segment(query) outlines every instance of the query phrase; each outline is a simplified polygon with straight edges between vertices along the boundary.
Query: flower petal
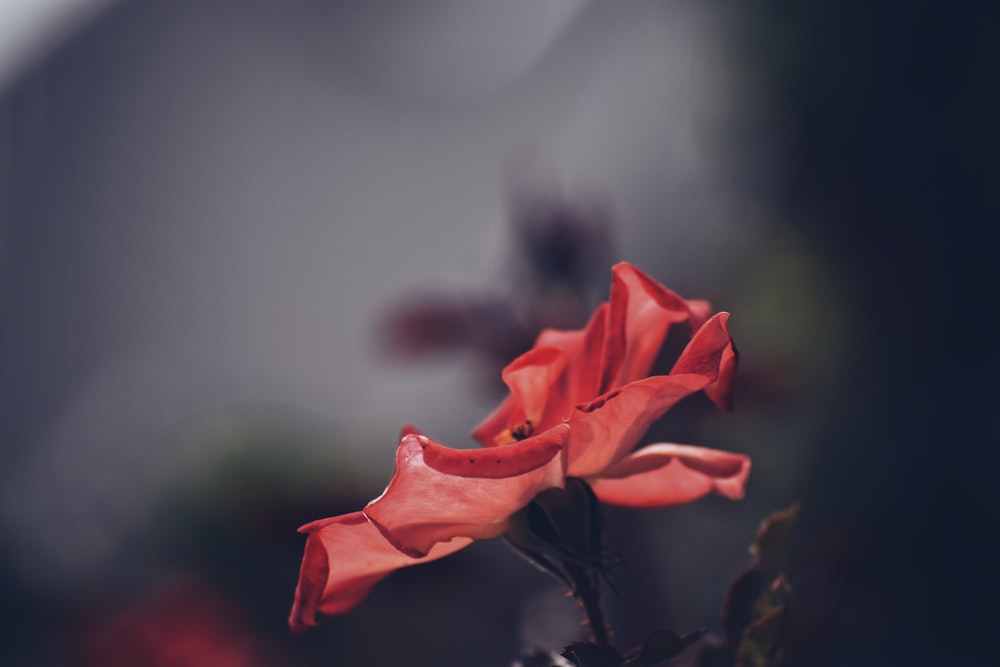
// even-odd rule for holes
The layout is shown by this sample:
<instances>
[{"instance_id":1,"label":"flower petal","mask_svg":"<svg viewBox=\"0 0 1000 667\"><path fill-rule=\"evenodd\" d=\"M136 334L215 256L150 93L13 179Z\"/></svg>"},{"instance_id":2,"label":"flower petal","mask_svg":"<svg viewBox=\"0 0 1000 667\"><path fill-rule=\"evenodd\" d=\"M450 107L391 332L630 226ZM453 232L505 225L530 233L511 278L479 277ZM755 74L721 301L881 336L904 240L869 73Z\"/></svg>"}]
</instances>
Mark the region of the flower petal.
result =
<instances>
[{"instance_id":1,"label":"flower petal","mask_svg":"<svg viewBox=\"0 0 1000 667\"><path fill-rule=\"evenodd\" d=\"M401 439L408 435L425 435L424 432L412 424L406 422L401 428L401 430L399 438Z\"/></svg>"},{"instance_id":2,"label":"flower petal","mask_svg":"<svg viewBox=\"0 0 1000 667\"><path fill-rule=\"evenodd\" d=\"M706 301L686 301L632 265L622 262L612 268L613 277L610 300L611 313L609 319L602 384L597 394L647 376L673 324L690 320L693 332L704 322L711 308Z\"/></svg>"},{"instance_id":3,"label":"flower petal","mask_svg":"<svg viewBox=\"0 0 1000 667\"><path fill-rule=\"evenodd\" d=\"M606 344L606 338L610 305L606 302L597 308L584 329L571 331L545 330L540 334L536 345L555 347L566 352L567 363L562 386L562 394L557 397L550 397L550 403L561 403L561 407L555 410L550 409L556 419L567 418L575 405L593 398L601 393L599 388Z\"/></svg>"},{"instance_id":4,"label":"flower petal","mask_svg":"<svg viewBox=\"0 0 1000 667\"><path fill-rule=\"evenodd\" d=\"M731 394L732 374L735 370L735 350L726 325L729 313L719 313L701 327L683 352L670 375L646 378L607 393L592 402L578 406L570 420L571 434L566 448L567 476L588 477L601 476L606 468L623 459L639 441L653 422L686 396L710 386L716 386L717 395L726 400Z\"/></svg>"},{"instance_id":5,"label":"flower petal","mask_svg":"<svg viewBox=\"0 0 1000 667\"><path fill-rule=\"evenodd\" d=\"M567 463L567 476L580 477L600 476L605 469L628 455L646 432L652 423L682 399L704 388L710 380L703 375L683 374L681 375L656 376L635 382L608 393L591 403L579 406L570 421L571 433L566 449Z\"/></svg>"},{"instance_id":6,"label":"flower petal","mask_svg":"<svg viewBox=\"0 0 1000 667\"><path fill-rule=\"evenodd\" d=\"M696 332L712 315L712 305L707 301L699 299L686 300L686 302L690 310L691 315L690 324L692 332Z\"/></svg>"},{"instance_id":7,"label":"flower petal","mask_svg":"<svg viewBox=\"0 0 1000 667\"><path fill-rule=\"evenodd\" d=\"M528 420L538 427L541 423L552 387L556 383L566 364L566 354L560 350L549 347L536 347L523 354L506 367L502 373L502 379L509 389L516 405L521 408L520 415L516 409L512 417L518 421Z\"/></svg>"},{"instance_id":8,"label":"flower petal","mask_svg":"<svg viewBox=\"0 0 1000 667\"><path fill-rule=\"evenodd\" d=\"M503 378L510 390L508 398L472 432L473 437L486 447L509 444L516 439L510 431L530 419L533 432L543 431L568 418L577 404L596 396L604 344L605 324L608 308L606 303L597 309L585 329L568 331L547 329L540 334L534 348L516 359L503 370Z\"/></svg>"},{"instance_id":9,"label":"flower petal","mask_svg":"<svg viewBox=\"0 0 1000 667\"><path fill-rule=\"evenodd\" d=\"M658 507L687 503L710 493L715 493L734 500L742 498L751 465L749 456L700 447L667 443L660 443L644 447L606 470L593 485L595 494L604 502L631 507Z\"/></svg>"},{"instance_id":10,"label":"flower petal","mask_svg":"<svg viewBox=\"0 0 1000 667\"><path fill-rule=\"evenodd\" d=\"M397 451L397 469L385 492L365 508L365 514L398 550L415 557L422 557L436 544L459 536L476 539L488 539L504 533L508 517L529 503L533 497L546 488L561 487L564 481L561 451L568 435L569 425L561 424L538 435L504 447L481 450L451 450L424 437L410 436L403 438Z\"/></svg>"},{"instance_id":11,"label":"flower petal","mask_svg":"<svg viewBox=\"0 0 1000 667\"><path fill-rule=\"evenodd\" d=\"M435 560L455 552L471 543L470 539L460 538L436 545L424 559L416 559L402 553L387 542L376 527L368 521L361 511L306 524L300 530L308 535L289 623L292 631L301 632L317 624L316 613L335 614L347 612L366 597L373 585L396 569Z\"/></svg>"},{"instance_id":12,"label":"flower petal","mask_svg":"<svg viewBox=\"0 0 1000 667\"><path fill-rule=\"evenodd\" d=\"M471 433L472 437L484 447L494 447L509 444L511 439L510 432L510 427L516 423L513 416L518 410L515 399L512 395L508 395L497 409L482 421Z\"/></svg>"},{"instance_id":13,"label":"flower petal","mask_svg":"<svg viewBox=\"0 0 1000 667\"><path fill-rule=\"evenodd\" d=\"M503 370L502 377L511 392L504 402L473 431L473 437L485 446L490 447L510 444L522 438L514 435L512 429L521 427L526 435L545 429L557 422L543 424L550 397L560 393L554 387L566 365L566 354L559 349L548 347L536 347L517 358Z\"/></svg>"},{"instance_id":14,"label":"flower petal","mask_svg":"<svg viewBox=\"0 0 1000 667\"><path fill-rule=\"evenodd\" d=\"M449 448L434 442L427 437L418 438L423 449L423 463L437 471L452 476L488 479L501 479L523 475L544 465L553 459L563 448L565 438L560 435L566 429L558 428L543 433L536 437L526 439L519 443L501 447L458 450Z\"/></svg>"},{"instance_id":15,"label":"flower petal","mask_svg":"<svg viewBox=\"0 0 1000 667\"><path fill-rule=\"evenodd\" d=\"M738 353L728 328L729 313L720 312L708 320L696 333L675 364L670 374L683 373L691 373L702 374L713 378L705 390L706 395L723 411L728 412L732 411L733 389L738 362Z\"/></svg>"}]
</instances>

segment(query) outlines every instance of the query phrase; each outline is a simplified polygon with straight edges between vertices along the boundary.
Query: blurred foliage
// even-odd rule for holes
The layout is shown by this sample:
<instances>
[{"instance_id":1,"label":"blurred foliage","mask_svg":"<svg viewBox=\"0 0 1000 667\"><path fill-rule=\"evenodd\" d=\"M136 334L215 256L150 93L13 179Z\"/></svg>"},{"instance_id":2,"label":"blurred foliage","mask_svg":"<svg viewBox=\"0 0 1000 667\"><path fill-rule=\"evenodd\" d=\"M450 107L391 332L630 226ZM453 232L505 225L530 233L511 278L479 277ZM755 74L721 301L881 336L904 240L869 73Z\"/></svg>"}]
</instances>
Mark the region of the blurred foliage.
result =
<instances>
[{"instance_id":1,"label":"blurred foliage","mask_svg":"<svg viewBox=\"0 0 1000 667\"><path fill-rule=\"evenodd\" d=\"M794 523L800 509L797 502L787 508L772 514L762 522L750 547L752 559L731 585L722 607L723 637L714 637L703 646L697 661L697 667L770 667L780 663L788 608L789 587L787 575L792 549Z\"/></svg>"}]
</instances>

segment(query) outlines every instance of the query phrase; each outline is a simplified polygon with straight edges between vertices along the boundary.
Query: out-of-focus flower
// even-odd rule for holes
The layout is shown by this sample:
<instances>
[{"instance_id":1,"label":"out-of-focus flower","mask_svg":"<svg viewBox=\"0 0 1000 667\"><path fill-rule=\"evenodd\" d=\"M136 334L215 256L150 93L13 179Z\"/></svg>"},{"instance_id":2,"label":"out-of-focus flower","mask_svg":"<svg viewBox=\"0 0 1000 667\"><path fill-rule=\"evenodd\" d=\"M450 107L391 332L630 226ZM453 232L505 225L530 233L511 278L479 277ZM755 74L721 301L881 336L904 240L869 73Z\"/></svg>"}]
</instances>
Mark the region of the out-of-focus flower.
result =
<instances>
[{"instance_id":1,"label":"out-of-focus flower","mask_svg":"<svg viewBox=\"0 0 1000 667\"><path fill-rule=\"evenodd\" d=\"M239 609L205 581L185 578L171 581L113 614L98 614L86 620L77 654L72 657L74 664L105 667L144 665L155 667L258 667L283 662L257 639Z\"/></svg>"},{"instance_id":2,"label":"out-of-focus flower","mask_svg":"<svg viewBox=\"0 0 1000 667\"><path fill-rule=\"evenodd\" d=\"M405 300L389 309L379 325L380 338L386 350L402 358L417 358L439 353L466 350L473 353L484 363L497 370L529 348L540 331L548 327L568 328L582 325L591 311L600 301L607 285L604 267L609 264L612 245L610 214L606 206L571 201L564 196L542 192L521 192L511 196L510 224L513 240L509 264L495 290L488 293L451 294L431 291L408 295Z\"/></svg>"},{"instance_id":3,"label":"out-of-focus flower","mask_svg":"<svg viewBox=\"0 0 1000 667\"><path fill-rule=\"evenodd\" d=\"M652 423L685 397L702 390L723 410L731 409L737 354L727 327L728 312L707 318L711 307L704 301L686 301L631 265L622 262L614 267L611 298L595 312L585 329L573 331L544 330L533 349L512 362L502 374L511 394L472 434L486 447L504 446L530 434L542 432L568 420L571 433L564 454L566 475L590 480L599 499L609 503L638 507L663 506L688 502L713 491L730 498L741 498L750 467L748 456L674 443L654 444L632 451ZM668 375L646 377L671 327L686 321L695 333Z\"/></svg>"},{"instance_id":4,"label":"out-of-focus flower","mask_svg":"<svg viewBox=\"0 0 1000 667\"><path fill-rule=\"evenodd\" d=\"M688 502L713 491L731 498L741 498L750 467L747 456L665 442L631 452L653 422L685 396L702 390L723 409L729 409L737 357L723 312L708 319L709 305L701 301L685 301L627 263L614 266L611 295L581 331L544 330L534 348L511 363L502 374L511 394L473 434L486 447L474 450L451 450L411 428L405 429L397 451L395 474L383 494L358 512L308 524L299 530L309 534L289 624L298 631L316 624L316 612L334 614L347 611L363 599L374 584L395 569L447 556L475 541L504 535L513 517L547 489L563 488L568 477L589 481L601 501L646 508ZM668 375L646 377L671 326L688 321L697 331Z\"/></svg>"}]
</instances>

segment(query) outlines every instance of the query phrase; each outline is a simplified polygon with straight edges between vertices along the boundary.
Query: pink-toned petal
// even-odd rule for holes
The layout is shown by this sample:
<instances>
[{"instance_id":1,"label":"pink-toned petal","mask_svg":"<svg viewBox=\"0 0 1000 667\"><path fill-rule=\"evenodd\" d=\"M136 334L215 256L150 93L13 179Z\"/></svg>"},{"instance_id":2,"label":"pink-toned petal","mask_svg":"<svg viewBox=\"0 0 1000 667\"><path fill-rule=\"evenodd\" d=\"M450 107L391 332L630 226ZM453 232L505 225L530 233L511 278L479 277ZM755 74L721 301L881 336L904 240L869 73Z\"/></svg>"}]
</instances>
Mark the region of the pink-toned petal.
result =
<instances>
[{"instance_id":1,"label":"pink-toned petal","mask_svg":"<svg viewBox=\"0 0 1000 667\"><path fill-rule=\"evenodd\" d=\"M683 374L684 375L653 376L608 393L591 403L579 406L569 422L571 429L570 439L566 446L567 476L580 477L600 476L604 470L629 454L655 420L659 418L682 399L704 388L711 380L703 375Z\"/></svg>"},{"instance_id":2,"label":"pink-toned petal","mask_svg":"<svg viewBox=\"0 0 1000 667\"><path fill-rule=\"evenodd\" d=\"M738 353L728 328L729 313L721 312L709 319L695 334L677 361L670 374L689 373L702 374L713 378L705 390L706 395L723 411L728 412L732 410L733 390L738 363Z\"/></svg>"},{"instance_id":3,"label":"pink-toned petal","mask_svg":"<svg viewBox=\"0 0 1000 667\"><path fill-rule=\"evenodd\" d=\"M400 551L416 557L424 556L435 544L457 537L489 539L504 533L509 516L524 507L543 489L564 485L562 446L568 436L569 425L561 424L538 435L504 447L481 450L450 450L459 454L445 453L446 448L425 438L414 436L403 438L397 451L397 469L384 493L365 508L365 514ZM539 451L551 452L550 459L539 466ZM512 474L498 477L498 469ZM460 464L459 455L466 455L465 464ZM497 453L502 454L501 464L496 463ZM430 463L425 456L430 452Z\"/></svg>"},{"instance_id":4,"label":"pink-toned petal","mask_svg":"<svg viewBox=\"0 0 1000 667\"><path fill-rule=\"evenodd\" d=\"M718 378L705 389L705 393L717 406L721 411L728 412L733 411L735 377L738 365L738 351L734 343L730 343L724 351L720 366Z\"/></svg>"},{"instance_id":5,"label":"pink-toned petal","mask_svg":"<svg viewBox=\"0 0 1000 667\"><path fill-rule=\"evenodd\" d=\"M399 438L401 439L408 435L425 435L423 431L410 423L407 423L402 426Z\"/></svg>"},{"instance_id":6,"label":"pink-toned petal","mask_svg":"<svg viewBox=\"0 0 1000 667\"><path fill-rule=\"evenodd\" d=\"M498 408L473 430L472 436L484 446L491 447L509 444L517 440L511 429L519 428L529 435L553 425L543 423L549 397L560 393L553 388L559 381L566 363L566 354L559 349L547 347L536 347L517 358L503 370L502 377L511 393Z\"/></svg>"},{"instance_id":7,"label":"pink-toned petal","mask_svg":"<svg viewBox=\"0 0 1000 667\"><path fill-rule=\"evenodd\" d=\"M604 502L631 507L659 507L687 503L710 493L715 493L734 500L742 498L751 466L749 456L700 447L667 443L645 446L605 471L593 486L596 495Z\"/></svg>"},{"instance_id":8,"label":"pink-toned petal","mask_svg":"<svg viewBox=\"0 0 1000 667\"><path fill-rule=\"evenodd\" d=\"M566 353L554 348L543 347L530 350L516 359L503 370L502 379L508 387L516 405L521 409L512 413L515 420L530 420L536 426L540 424L552 389L566 365Z\"/></svg>"},{"instance_id":9,"label":"pink-toned petal","mask_svg":"<svg viewBox=\"0 0 1000 667\"><path fill-rule=\"evenodd\" d=\"M579 331L561 333L576 337L575 346L567 350L567 360L565 369L547 398L547 403L541 426L547 428L569 417L577 404L588 401L600 394L599 388L603 363L609 304L605 303L597 308L585 328ZM557 338L556 332L550 331L547 336L545 331L538 340Z\"/></svg>"},{"instance_id":10,"label":"pink-toned petal","mask_svg":"<svg viewBox=\"0 0 1000 667\"><path fill-rule=\"evenodd\" d=\"M543 347L550 347L563 351L569 359L575 359L580 356L584 338L586 333L586 329L565 330L548 328L543 330L538 336L535 342L534 347L538 348Z\"/></svg>"},{"instance_id":11,"label":"pink-toned petal","mask_svg":"<svg viewBox=\"0 0 1000 667\"><path fill-rule=\"evenodd\" d=\"M509 444L511 440L510 429L515 423L513 416L517 410L516 401L513 396L508 395L497 409L482 421L472 432L472 437L483 446L492 447Z\"/></svg>"},{"instance_id":12,"label":"pink-toned petal","mask_svg":"<svg viewBox=\"0 0 1000 667\"><path fill-rule=\"evenodd\" d=\"M581 477L601 476L604 470L627 456L652 424L679 401L693 393L714 385L723 400L731 395L732 374L735 370L735 352L727 327L728 313L721 313L713 317L700 328L683 352L670 375L646 378L607 393L590 403L578 406L571 420L571 436L566 448L567 475Z\"/></svg>"},{"instance_id":13,"label":"pink-toned petal","mask_svg":"<svg viewBox=\"0 0 1000 667\"><path fill-rule=\"evenodd\" d=\"M555 428L517 443L502 447L458 450L446 447L435 442L426 437L420 437L419 442L423 449L423 463L436 471L452 476L491 479L500 479L520 476L545 465L563 449L565 438L562 434L565 429Z\"/></svg>"},{"instance_id":14,"label":"pink-toned petal","mask_svg":"<svg viewBox=\"0 0 1000 667\"><path fill-rule=\"evenodd\" d=\"M298 582L289 621L291 629L297 633L317 624L316 613L337 614L347 612L366 597L373 585L396 569L427 562L446 556L470 544L472 540L461 538L436 545L425 558L416 559L402 553L387 542L376 527L368 521L361 511L311 523L299 529L308 534Z\"/></svg>"},{"instance_id":15,"label":"pink-toned petal","mask_svg":"<svg viewBox=\"0 0 1000 667\"><path fill-rule=\"evenodd\" d=\"M681 322L691 320L693 328L701 325L710 307L705 301L688 302L630 264L622 262L614 267L610 301L611 305L601 392L647 376L672 325Z\"/></svg>"},{"instance_id":16,"label":"pink-toned petal","mask_svg":"<svg viewBox=\"0 0 1000 667\"><path fill-rule=\"evenodd\" d=\"M712 306L707 300L695 299L693 300L687 300L687 304L690 310L690 325L692 332L696 331L712 316Z\"/></svg>"},{"instance_id":17,"label":"pink-toned petal","mask_svg":"<svg viewBox=\"0 0 1000 667\"><path fill-rule=\"evenodd\" d=\"M570 416L575 405L596 396L603 348L607 303L597 309L585 329L568 331L547 329L540 334L533 349L517 358L504 369L503 377L510 390L509 397L472 432L473 437L486 447L508 444L516 440L510 431L530 419L532 429L536 432L548 429Z\"/></svg>"}]
</instances>

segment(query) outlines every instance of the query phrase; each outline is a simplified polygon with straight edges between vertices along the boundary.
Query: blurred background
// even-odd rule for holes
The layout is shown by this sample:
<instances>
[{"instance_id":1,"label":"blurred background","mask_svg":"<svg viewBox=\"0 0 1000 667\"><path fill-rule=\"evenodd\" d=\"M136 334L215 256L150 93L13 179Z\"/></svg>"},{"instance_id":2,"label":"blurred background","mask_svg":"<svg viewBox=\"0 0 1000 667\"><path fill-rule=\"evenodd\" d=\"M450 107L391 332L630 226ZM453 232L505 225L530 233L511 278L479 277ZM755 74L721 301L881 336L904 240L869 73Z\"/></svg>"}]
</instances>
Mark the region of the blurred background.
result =
<instances>
[{"instance_id":1,"label":"blurred background","mask_svg":"<svg viewBox=\"0 0 1000 667\"><path fill-rule=\"evenodd\" d=\"M472 446L468 432L502 397L498 371L546 326L577 327L606 295L612 263L627 259L679 293L729 311L742 362L735 413L719 415L694 397L656 425L650 437L747 452L755 464L744 502L710 498L677 509L607 512L613 547L624 557L608 609L622 649L658 628L719 630L719 607L762 517L796 499L802 502L791 569L793 596L783 665L993 664L992 551L983 538L996 528L997 412L995 227L1000 217L996 17L919 3L548 0L544 2L313 2L6 0L0 3L0 299L0 663L7 665L506 665L535 647L558 647L580 636L579 613L558 587L495 540L389 577L354 611L295 637L285 625L304 543L299 524L363 507L391 476L398 428L409 421L452 447Z\"/></svg>"}]
</instances>

